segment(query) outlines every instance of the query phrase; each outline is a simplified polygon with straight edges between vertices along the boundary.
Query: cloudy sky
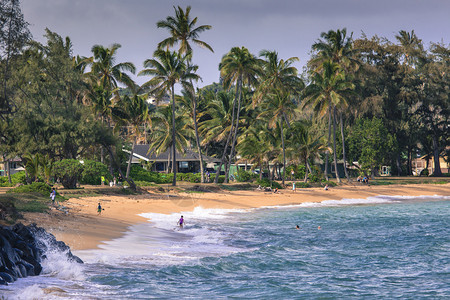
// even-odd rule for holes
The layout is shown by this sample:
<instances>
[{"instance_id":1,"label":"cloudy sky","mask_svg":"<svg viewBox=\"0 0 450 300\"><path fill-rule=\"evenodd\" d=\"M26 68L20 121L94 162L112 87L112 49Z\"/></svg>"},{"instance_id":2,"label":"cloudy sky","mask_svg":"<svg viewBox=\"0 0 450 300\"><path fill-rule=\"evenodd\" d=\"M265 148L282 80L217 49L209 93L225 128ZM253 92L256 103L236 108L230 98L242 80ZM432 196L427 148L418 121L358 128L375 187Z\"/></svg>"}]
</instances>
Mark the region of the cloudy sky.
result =
<instances>
[{"instance_id":1,"label":"cloudy sky","mask_svg":"<svg viewBox=\"0 0 450 300\"><path fill-rule=\"evenodd\" d=\"M299 57L300 61L297 66L300 70L308 59L311 46L319 37L321 32L345 28L357 38L363 32L368 36L379 35L394 41L399 30L414 31L424 42L427 47L432 42L450 43L450 0L193 0L189 1L157 0L21 0L25 20L31 24L30 29L35 40L44 41L43 35L46 27L62 36L70 36L75 55L91 56L90 48L95 44L107 46L117 42L123 46L118 51L118 62L131 61L141 70L144 59L150 58L158 42L169 36L166 30L156 28L156 22L174 14L173 6L191 6L191 17L198 16L198 25L211 24L212 29L202 34L200 39L210 44L214 48L214 53L195 47L194 61L199 67L198 73L203 79L200 87L219 80L218 65L223 55L235 46L245 46L256 55L263 49L278 51L280 58ZM141 84L146 81L144 77L135 77L136 81Z\"/></svg>"}]
</instances>

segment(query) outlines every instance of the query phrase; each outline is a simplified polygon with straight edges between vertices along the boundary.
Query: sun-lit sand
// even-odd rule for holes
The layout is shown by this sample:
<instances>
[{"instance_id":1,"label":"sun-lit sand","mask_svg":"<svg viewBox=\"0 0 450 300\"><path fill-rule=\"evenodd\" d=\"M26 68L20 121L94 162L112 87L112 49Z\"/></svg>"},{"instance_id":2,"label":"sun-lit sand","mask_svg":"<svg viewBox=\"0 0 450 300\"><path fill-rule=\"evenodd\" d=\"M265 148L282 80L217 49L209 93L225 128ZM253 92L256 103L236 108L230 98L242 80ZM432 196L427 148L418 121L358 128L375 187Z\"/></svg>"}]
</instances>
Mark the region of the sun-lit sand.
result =
<instances>
[{"instance_id":1,"label":"sun-lit sand","mask_svg":"<svg viewBox=\"0 0 450 300\"><path fill-rule=\"evenodd\" d=\"M331 188L327 191L320 188L297 189L296 194L291 190L283 190L277 194L257 190L249 191L226 191L195 193L158 193L150 192L146 194L134 196L110 196L75 198L69 200L63 204L69 208L68 214L53 209L49 214L25 214L27 224L34 222L52 232L58 240L62 240L74 250L90 249L95 248L102 242L120 237L130 225L148 220L137 215L141 213L151 212L165 214L178 213L185 211L192 211L195 207L228 209L235 208L251 208L298 204L306 202L320 202L325 200L362 199L377 195L426 196L435 195L450 196L450 184L440 185L428 184L420 185L394 185L380 186L350 185ZM97 206L99 201L102 205L103 209L101 215L97 215ZM178 219L173 218L174 226Z\"/></svg>"}]
</instances>

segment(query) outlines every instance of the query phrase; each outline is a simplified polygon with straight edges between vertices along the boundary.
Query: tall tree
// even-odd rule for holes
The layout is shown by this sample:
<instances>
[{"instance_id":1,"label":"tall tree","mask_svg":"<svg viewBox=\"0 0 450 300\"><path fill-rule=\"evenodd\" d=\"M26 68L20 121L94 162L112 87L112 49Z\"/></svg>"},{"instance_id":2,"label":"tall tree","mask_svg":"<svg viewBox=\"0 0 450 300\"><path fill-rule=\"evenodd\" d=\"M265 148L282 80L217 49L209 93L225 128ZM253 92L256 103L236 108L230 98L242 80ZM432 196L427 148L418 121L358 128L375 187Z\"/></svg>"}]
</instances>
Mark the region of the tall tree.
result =
<instances>
[{"instance_id":1,"label":"tall tree","mask_svg":"<svg viewBox=\"0 0 450 300\"><path fill-rule=\"evenodd\" d=\"M11 91L9 91L8 81L11 75L11 66L14 58L18 55L25 45L31 38L31 34L28 28L28 24L24 19L20 6L20 0L2 0L0 3L0 54L1 78L0 109L0 115L11 112Z\"/></svg>"},{"instance_id":2,"label":"tall tree","mask_svg":"<svg viewBox=\"0 0 450 300\"><path fill-rule=\"evenodd\" d=\"M316 113L321 116L328 116L329 133L328 135L330 138L331 125L333 128L333 153L336 176L339 183L340 181L337 165L336 146L336 122L335 113L336 107L343 107L347 106L347 98L346 96L355 86L347 80L344 73L340 71L339 65L330 61L324 61L321 73L315 72L312 76L310 85L307 86L305 90L305 99L304 106L311 105Z\"/></svg>"},{"instance_id":3,"label":"tall tree","mask_svg":"<svg viewBox=\"0 0 450 300\"><path fill-rule=\"evenodd\" d=\"M154 95L161 97L167 93L171 94L172 104L172 140L175 141L176 134L175 115L176 106L174 85L178 83L187 89L191 80L198 80L199 76L193 72L197 69L197 66L188 66L186 63L187 56L181 56L177 53L169 51L157 50L154 53L154 58L148 59L144 61L144 69L137 75L144 76L154 76L144 84L142 88L149 87ZM174 142L172 148L172 161L174 177L172 185L176 187L176 174L177 170L176 159L176 147Z\"/></svg>"},{"instance_id":4,"label":"tall tree","mask_svg":"<svg viewBox=\"0 0 450 300\"><path fill-rule=\"evenodd\" d=\"M188 66L191 64L192 52L191 42L201 47L214 52L211 46L205 42L198 39L199 34L207 30L211 29L211 25L202 25L195 27L198 20L197 17L191 19L190 15L191 7L187 6L185 11L179 6L174 8L175 12L175 16L169 16L164 20L158 22L156 27L167 29L171 36L165 39L158 44L158 48L169 48L179 43L178 53L182 55L187 55L188 60L187 61ZM192 96L190 97L193 103L192 107L194 128L197 148L200 160L201 182L204 183L204 173L203 158L201 150L198 127L197 110L197 99L194 88L190 89Z\"/></svg>"},{"instance_id":5,"label":"tall tree","mask_svg":"<svg viewBox=\"0 0 450 300\"><path fill-rule=\"evenodd\" d=\"M138 139L140 139L145 131L147 130L147 126L151 124L151 121L148 107L143 96L140 96L136 94L132 96L124 95L120 100L120 105L123 111L122 115L118 116L117 121L118 119L117 126L127 126L127 135L132 139L132 145L129 159L127 167L126 176L128 179L130 172L131 164L133 155L133 151Z\"/></svg>"},{"instance_id":6,"label":"tall tree","mask_svg":"<svg viewBox=\"0 0 450 300\"><path fill-rule=\"evenodd\" d=\"M247 48L243 47L233 47L227 54L223 56L219 67L220 73L223 80L223 87L229 90L234 82L235 88L235 99L233 103L232 126L228 140L229 141L232 134L232 141L229 159L229 164L231 164L234 155L234 151L239 127L239 115L241 107L242 86L245 84L249 86L257 83L257 77L261 72L260 65L256 57L249 52ZM226 157L226 153L228 152L228 143L226 143L218 171L220 171ZM228 170L225 170L226 182L228 182ZM218 178L217 176L214 183L218 183Z\"/></svg>"},{"instance_id":7,"label":"tall tree","mask_svg":"<svg viewBox=\"0 0 450 300\"><path fill-rule=\"evenodd\" d=\"M268 95L265 99L261 104L261 112L258 116L268 121L269 128L273 128L277 125L279 126L282 145L283 163L283 173L282 180L283 186L285 183L286 161L285 132L283 124L286 122L290 128L289 121L289 116L292 116L296 106L290 94L279 90L275 90L273 94Z\"/></svg>"}]
</instances>

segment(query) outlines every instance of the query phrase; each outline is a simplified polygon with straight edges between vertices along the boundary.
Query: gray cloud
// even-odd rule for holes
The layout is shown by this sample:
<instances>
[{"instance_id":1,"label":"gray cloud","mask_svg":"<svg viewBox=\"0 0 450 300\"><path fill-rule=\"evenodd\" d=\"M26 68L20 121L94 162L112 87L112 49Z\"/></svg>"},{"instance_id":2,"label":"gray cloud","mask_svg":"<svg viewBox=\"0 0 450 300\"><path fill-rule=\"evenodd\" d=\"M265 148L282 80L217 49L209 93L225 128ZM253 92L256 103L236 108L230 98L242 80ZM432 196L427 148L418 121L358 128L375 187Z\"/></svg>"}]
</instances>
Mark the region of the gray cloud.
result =
<instances>
[{"instance_id":1,"label":"gray cloud","mask_svg":"<svg viewBox=\"0 0 450 300\"><path fill-rule=\"evenodd\" d=\"M70 36L74 45L74 53L89 56L91 47L95 44L109 45L116 42L123 45L118 54L118 61L132 61L140 70L144 60L152 55L157 43L169 34L163 30L156 28L156 22L173 13L173 5L192 6L191 14L199 18L198 24L208 24L213 26L212 30L203 33L201 39L209 43L215 50L214 54L202 48L195 51L194 60L199 66L199 73L203 78L202 86L219 80L218 65L222 56L234 46L246 46L255 54L264 49L277 50L283 58L295 56L300 58L299 69L307 60L312 43L319 38L321 32L345 27L357 37L363 31L370 36L375 34L386 37L392 41L399 30L415 30L416 34L427 44L432 41L437 42L443 39L447 44L450 33L450 1L442 0L380 0L376 1L356 0L222 0L203 0L179 1L149 0L22 0L22 7L26 20L32 24L31 29L35 39L44 42L43 34L46 27L63 36ZM137 78L138 83L143 83L145 79Z\"/></svg>"}]
</instances>

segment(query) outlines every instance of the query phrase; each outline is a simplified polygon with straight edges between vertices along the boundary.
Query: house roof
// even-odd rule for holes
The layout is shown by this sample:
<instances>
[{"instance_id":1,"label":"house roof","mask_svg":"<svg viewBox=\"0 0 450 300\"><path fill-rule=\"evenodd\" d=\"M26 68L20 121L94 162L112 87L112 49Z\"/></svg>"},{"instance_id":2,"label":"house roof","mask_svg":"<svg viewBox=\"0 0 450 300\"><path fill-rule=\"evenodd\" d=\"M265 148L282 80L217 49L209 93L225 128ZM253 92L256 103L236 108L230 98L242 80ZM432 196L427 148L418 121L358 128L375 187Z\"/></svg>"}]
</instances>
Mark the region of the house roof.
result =
<instances>
[{"instance_id":1,"label":"house roof","mask_svg":"<svg viewBox=\"0 0 450 300\"><path fill-rule=\"evenodd\" d=\"M139 159L143 159L147 161L163 162L167 162L169 158L171 152L171 148L162 153L157 156L154 152L149 154L150 145L146 144L143 145L135 145L133 152L133 156ZM199 154L190 150L186 150L185 153L181 153L177 152L176 155L177 161L199 161ZM202 155L203 160L208 163L213 162L220 162L220 160L216 158L211 157L204 155ZM130 151L123 150L128 153Z\"/></svg>"}]
</instances>

